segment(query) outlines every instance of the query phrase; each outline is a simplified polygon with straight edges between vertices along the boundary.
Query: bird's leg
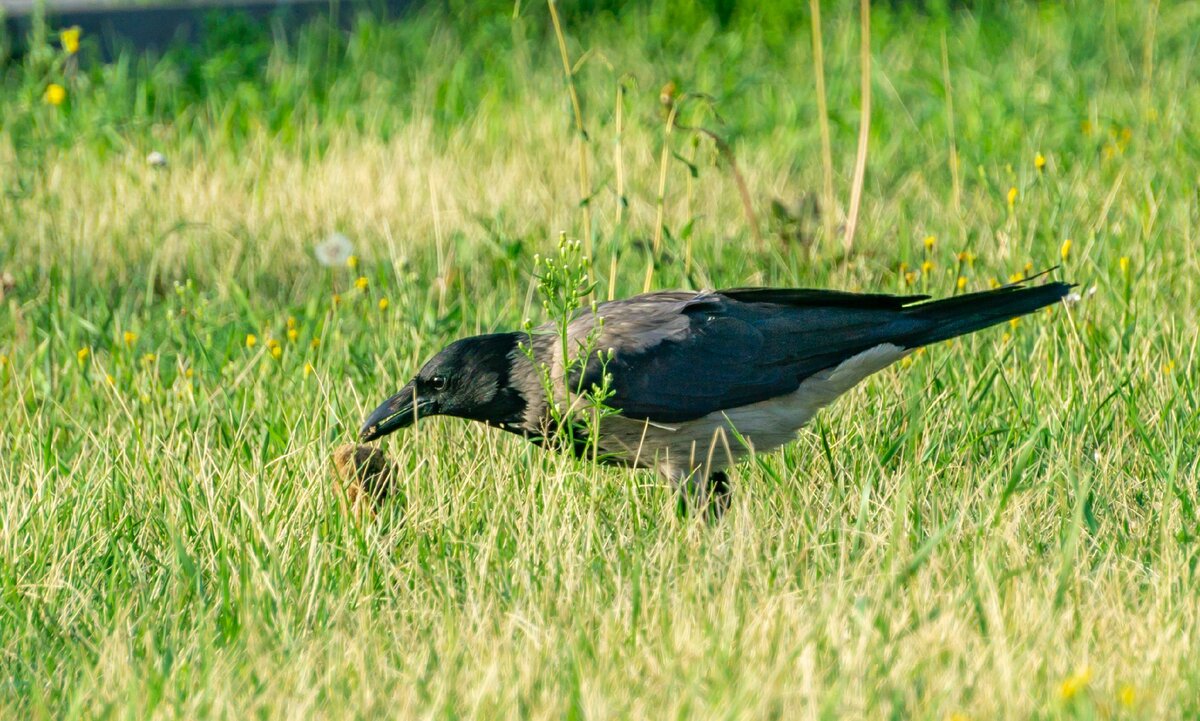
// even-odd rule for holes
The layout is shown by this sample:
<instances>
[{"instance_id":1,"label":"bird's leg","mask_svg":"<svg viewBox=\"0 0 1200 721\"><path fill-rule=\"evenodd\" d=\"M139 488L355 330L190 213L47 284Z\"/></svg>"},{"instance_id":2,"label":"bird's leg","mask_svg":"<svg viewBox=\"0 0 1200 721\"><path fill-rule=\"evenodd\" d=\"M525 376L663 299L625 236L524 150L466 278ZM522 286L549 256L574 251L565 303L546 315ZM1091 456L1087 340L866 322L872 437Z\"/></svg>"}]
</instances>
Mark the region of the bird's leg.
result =
<instances>
[{"instance_id":1,"label":"bird's leg","mask_svg":"<svg viewBox=\"0 0 1200 721\"><path fill-rule=\"evenodd\" d=\"M731 496L732 490L728 476L725 471L714 471L709 478L709 494L707 511L711 520L720 519L728 509L731 503Z\"/></svg>"},{"instance_id":2,"label":"bird's leg","mask_svg":"<svg viewBox=\"0 0 1200 721\"><path fill-rule=\"evenodd\" d=\"M702 469L696 469L692 474L680 480L677 484L679 495L679 507L682 514L686 515L693 511L703 511L710 521L719 520L729 508L731 500L731 489L728 476L724 471L713 471L706 476Z\"/></svg>"}]
</instances>

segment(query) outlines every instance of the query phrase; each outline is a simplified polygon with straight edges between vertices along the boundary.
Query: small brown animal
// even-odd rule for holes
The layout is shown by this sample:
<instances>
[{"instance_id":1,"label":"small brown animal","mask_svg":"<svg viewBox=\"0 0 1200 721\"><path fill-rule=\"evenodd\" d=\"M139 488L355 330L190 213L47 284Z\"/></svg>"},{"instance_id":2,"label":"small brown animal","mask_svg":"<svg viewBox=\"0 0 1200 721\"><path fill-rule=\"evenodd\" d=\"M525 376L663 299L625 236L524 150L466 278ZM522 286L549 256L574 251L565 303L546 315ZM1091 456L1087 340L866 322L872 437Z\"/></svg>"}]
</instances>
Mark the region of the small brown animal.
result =
<instances>
[{"instance_id":1,"label":"small brown animal","mask_svg":"<svg viewBox=\"0 0 1200 721\"><path fill-rule=\"evenodd\" d=\"M337 448L333 454L335 470L335 489L344 494L352 505L357 505L360 499L369 503L375 509L381 507L386 500L397 493L399 489L395 467L383 452L378 448L364 445L346 444Z\"/></svg>"}]
</instances>

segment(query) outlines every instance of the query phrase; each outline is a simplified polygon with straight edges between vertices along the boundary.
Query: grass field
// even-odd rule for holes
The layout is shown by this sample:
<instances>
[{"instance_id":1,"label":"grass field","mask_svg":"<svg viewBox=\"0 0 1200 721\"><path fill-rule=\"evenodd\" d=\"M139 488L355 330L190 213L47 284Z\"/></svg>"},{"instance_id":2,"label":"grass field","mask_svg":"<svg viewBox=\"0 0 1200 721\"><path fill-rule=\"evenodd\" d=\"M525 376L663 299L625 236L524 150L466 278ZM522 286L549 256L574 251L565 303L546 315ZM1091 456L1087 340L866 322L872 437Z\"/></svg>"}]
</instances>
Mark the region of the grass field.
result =
<instances>
[{"instance_id":1,"label":"grass field","mask_svg":"<svg viewBox=\"0 0 1200 721\"><path fill-rule=\"evenodd\" d=\"M1200 464L1197 454L1200 179L1200 2L1015 3L950 10L884 3L871 14L871 120L861 208L849 253L844 243L861 121L858 4L825 4L822 31L832 169L827 197L809 7L759 21L661 9L562 16L572 85L545 5L503 6L468 23L428 11L395 23L362 22L348 37L318 26L292 36L232 25L203 47L101 66L87 61L94 37L71 56L53 32L0 72L0 355L0 716L8 718L1200 718ZM541 319L531 280L535 253L553 253L559 233L591 241L599 298L664 288L767 284L951 295L1059 264L1053 275L1079 283L1080 301L925 352L872 378L818 418L792 445L736 468L733 508L719 524L679 515L672 492L651 475L596 467L457 420L439 419L383 442L402 470L406 495L373 518L357 515L333 491L329 454L438 347L456 337ZM320 266L312 249L336 231L353 243L355 259L341 268ZM756 221L751 226L725 146L736 160Z\"/></svg>"}]
</instances>

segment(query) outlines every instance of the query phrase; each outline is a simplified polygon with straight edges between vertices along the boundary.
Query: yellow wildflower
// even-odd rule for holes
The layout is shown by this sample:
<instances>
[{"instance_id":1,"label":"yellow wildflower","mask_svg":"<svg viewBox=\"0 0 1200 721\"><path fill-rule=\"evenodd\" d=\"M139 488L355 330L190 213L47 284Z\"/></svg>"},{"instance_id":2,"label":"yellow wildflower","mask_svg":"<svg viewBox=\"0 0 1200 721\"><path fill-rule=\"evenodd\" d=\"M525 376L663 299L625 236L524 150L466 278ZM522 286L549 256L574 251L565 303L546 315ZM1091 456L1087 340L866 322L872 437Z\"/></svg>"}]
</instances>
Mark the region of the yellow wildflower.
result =
<instances>
[{"instance_id":1,"label":"yellow wildflower","mask_svg":"<svg viewBox=\"0 0 1200 721\"><path fill-rule=\"evenodd\" d=\"M131 331L125 331L123 334L123 340L126 345L129 346L133 345L136 341L138 337L137 334Z\"/></svg>"},{"instance_id":2,"label":"yellow wildflower","mask_svg":"<svg viewBox=\"0 0 1200 721\"><path fill-rule=\"evenodd\" d=\"M1068 238L1064 240L1060 248L1060 254L1063 261L1066 262L1068 259L1072 246L1072 240Z\"/></svg>"},{"instance_id":3,"label":"yellow wildflower","mask_svg":"<svg viewBox=\"0 0 1200 721\"><path fill-rule=\"evenodd\" d=\"M310 344L311 348L313 349L317 349L320 345L320 339L318 338L313 338Z\"/></svg>"},{"instance_id":4,"label":"yellow wildflower","mask_svg":"<svg viewBox=\"0 0 1200 721\"><path fill-rule=\"evenodd\" d=\"M1034 163L1035 167L1039 172L1043 170L1046 164L1046 159L1042 153L1038 152L1035 156Z\"/></svg>"},{"instance_id":5,"label":"yellow wildflower","mask_svg":"<svg viewBox=\"0 0 1200 721\"><path fill-rule=\"evenodd\" d=\"M290 329L296 328L297 324L295 317L288 316L286 323L286 327Z\"/></svg>"},{"instance_id":6,"label":"yellow wildflower","mask_svg":"<svg viewBox=\"0 0 1200 721\"><path fill-rule=\"evenodd\" d=\"M184 372L185 378L191 379L194 375L194 368L188 367Z\"/></svg>"},{"instance_id":7,"label":"yellow wildflower","mask_svg":"<svg viewBox=\"0 0 1200 721\"><path fill-rule=\"evenodd\" d=\"M308 378L307 377L313 373L314 369L311 363L306 363L303 370L304 377Z\"/></svg>"},{"instance_id":8,"label":"yellow wildflower","mask_svg":"<svg viewBox=\"0 0 1200 721\"><path fill-rule=\"evenodd\" d=\"M989 288L994 289L1000 287L1000 283L994 278L989 278Z\"/></svg>"},{"instance_id":9,"label":"yellow wildflower","mask_svg":"<svg viewBox=\"0 0 1200 721\"><path fill-rule=\"evenodd\" d=\"M146 353L142 358L142 363L145 365L150 365L156 361L156 355L153 353Z\"/></svg>"},{"instance_id":10,"label":"yellow wildflower","mask_svg":"<svg viewBox=\"0 0 1200 721\"><path fill-rule=\"evenodd\" d=\"M922 263L921 270L923 274L929 274L934 268L934 264L931 260L927 260Z\"/></svg>"},{"instance_id":11,"label":"yellow wildflower","mask_svg":"<svg viewBox=\"0 0 1200 721\"><path fill-rule=\"evenodd\" d=\"M347 267L351 269L356 269L359 264L359 258L355 255L348 255L346 262Z\"/></svg>"},{"instance_id":12,"label":"yellow wildflower","mask_svg":"<svg viewBox=\"0 0 1200 721\"><path fill-rule=\"evenodd\" d=\"M1019 325L1020 321L1020 317L1013 317L1009 322L1011 327L1015 329Z\"/></svg>"},{"instance_id":13,"label":"yellow wildflower","mask_svg":"<svg viewBox=\"0 0 1200 721\"><path fill-rule=\"evenodd\" d=\"M334 307L339 306L341 302L341 298L340 294L335 293L332 297L332 303Z\"/></svg>"},{"instance_id":14,"label":"yellow wildflower","mask_svg":"<svg viewBox=\"0 0 1200 721\"><path fill-rule=\"evenodd\" d=\"M932 235L927 235L924 239L923 243L926 250L932 250L936 242L936 237Z\"/></svg>"},{"instance_id":15,"label":"yellow wildflower","mask_svg":"<svg viewBox=\"0 0 1200 721\"><path fill-rule=\"evenodd\" d=\"M945 717L945 721L970 721L970 717L963 713L956 712L950 714Z\"/></svg>"},{"instance_id":16,"label":"yellow wildflower","mask_svg":"<svg viewBox=\"0 0 1200 721\"><path fill-rule=\"evenodd\" d=\"M1130 684L1123 684L1118 691L1117 697L1120 704L1128 709L1133 706L1136 700L1136 689Z\"/></svg>"},{"instance_id":17,"label":"yellow wildflower","mask_svg":"<svg viewBox=\"0 0 1200 721\"><path fill-rule=\"evenodd\" d=\"M903 274L907 272L909 268L908 262L900 262L898 269L901 274Z\"/></svg>"},{"instance_id":18,"label":"yellow wildflower","mask_svg":"<svg viewBox=\"0 0 1200 721\"><path fill-rule=\"evenodd\" d=\"M976 258L975 254L968 251L962 251L957 254L957 258L958 262L962 263L966 263L973 266L973 263Z\"/></svg>"},{"instance_id":19,"label":"yellow wildflower","mask_svg":"<svg viewBox=\"0 0 1200 721\"><path fill-rule=\"evenodd\" d=\"M1012 337L1010 333L1009 332L1005 332L1002 336L1002 343L1006 343L1010 341Z\"/></svg>"},{"instance_id":20,"label":"yellow wildflower","mask_svg":"<svg viewBox=\"0 0 1200 721\"><path fill-rule=\"evenodd\" d=\"M0 367L7 365L9 360L7 355L0 354Z\"/></svg>"},{"instance_id":21,"label":"yellow wildflower","mask_svg":"<svg viewBox=\"0 0 1200 721\"><path fill-rule=\"evenodd\" d=\"M1071 700L1087 687L1091 679L1091 671L1088 667L1083 667L1063 680L1059 687L1059 693L1062 699L1067 700Z\"/></svg>"},{"instance_id":22,"label":"yellow wildflower","mask_svg":"<svg viewBox=\"0 0 1200 721\"><path fill-rule=\"evenodd\" d=\"M386 298L381 298L378 302L378 307L381 312L387 310L390 304L389 300Z\"/></svg>"},{"instance_id":23,"label":"yellow wildflower","mask_svg":"<svg viewBox=\"0 0 1200 721\"><path fill-rule=\"evenodd\" d=\"M1162 371L1164 375L1168 375L1174 372L1176 365L1175 360L1171 360L1162 366Z\"/></svg>"},{"instance_id":24,"label":"yellow wildflower","mask_svg":"<svg viewBox=\"0 0 1200 721\"><path fill-rule=\"evenodd\" d=\"M362 291L366 290L369 284L368 279L364 276L359 276L355 282L355 286L358 290Z\"/></svg>"},{"instance_id":25,"label":"yellow wildflower","mask_svg":"<svg viewBox=\"0 0 1200 721\"><path fill-rule=\"evenodd\" d=\"M912 285L915 281L916 277L916 273L910 271L905 273L905 281L907 285Z\"/></svg>"},{"instance_id":26,"label":"yellow wildflower","mask_svg":"<svg viewBox=\"0 0 1200 721\"><path fill-rule=\"evenodd\" d=\"M77 25L60 31L59 36L60 43L63 49L67 54L72 55L78 52L80 45L81 30Z\"/></svg>"},{"instance_id":27,"label":"yellow wildflower","mask_svg":"<svg viewBox=\"0 0 1200 721\"><path fill-rule=\"evenodd\" d=\"M964 276L959 276L957 280L957 288L960 292L965 289L967 284L967 278Z\"/></svg>"},{"instance_id":28,"label":"yellow wildflower","mask_svg":"<svg viewBox=\"0 0 1200 721\"><path fill-rule=\"evenodd\" d=\"M296 328L292 327L287 328L287 337L290 342L295 342L298 338L299 334Z\"/></svg>"},{"instance_id":29,"label":"yellow wildflower","mask_svg":"<svg viewBox=\"0 0 1200 721\"><path fill-rule=\"evenodd\" d=\"M1126 256L1122 256L1119 260L1119 265L1120 269L1123 274L1128 274L1130 265L1130 259Z\"/></svg>"},{"instance_id":30,"label":"yellow wildflower","mask_svg":"<svg viewBox=\"0 0 1200 721\"><path fill-rule=\"evenodd\" d=\"M1018 272L1011 275L1010 274L1009 281L1010 284L1020 282L1024 280L1025 276L1023 272Z\"/></svg>"},{"instance_id":31,"label":"yellow wildflower","mask_svg":"<svg viewBox=\"0 0 1200 721\"><path fill-rule=\"evenodd\" d=\"M1014 206L1018 196L1018 189L1014 186L1008 190L1007 197L1007 203L1010 208Z\"/></svg>"},{"instance_id":32,"label":"yellow wildflower","mask_svg":"<svg viewBox=\"0 0 1200 721\"><path fill-rule=\"evenodd\" d=\"M105 374L105 380L110 386L115 385L115 380L114 376L110 374Z\"/></svg>"},{"instance_id":33,"label":"yellow wildflower","mask_svg":"<svg viewBox=\"0 0 1200 721\"><path fill-rule=\"evenodd\" d=\"M90 355L90 348L86 347L81 347L77 352L77 357L78 361L81 365L85 363Z\"/></svg>"},{"instance_id":34,"label":"yellow wildflower","mask_svg":"<svg viewBox=\"0 0 1200 721\"><path fill-rule=\"evenodd\" d=\"M245 343L246 347L252 349L257 345L258 340L256 334L247 334L245 339Z\"/></svg>"},{"instance_id":35,"label":"yellow wildflower","mask_svg":"<svg viewBox=\"0 0 1200 721\"><path fill-rule=\"evenodd\" d=\"M275 345L270 348L270 353L274 359L279 359L282 354L282 349L279 345Z\"/></svg>"},{"instance_id":36,"label":"yellow wildflower","mask_svg":"<svg viewBox=\"0 0 1200 721\"><path fill-rule=\"evenodd\" d=\"M67 93L64 87L56 83L52 83L47 86L43 95L43 101L48 104L54 106L59 106L65 101Z\"/></svg>"}]
</instances>

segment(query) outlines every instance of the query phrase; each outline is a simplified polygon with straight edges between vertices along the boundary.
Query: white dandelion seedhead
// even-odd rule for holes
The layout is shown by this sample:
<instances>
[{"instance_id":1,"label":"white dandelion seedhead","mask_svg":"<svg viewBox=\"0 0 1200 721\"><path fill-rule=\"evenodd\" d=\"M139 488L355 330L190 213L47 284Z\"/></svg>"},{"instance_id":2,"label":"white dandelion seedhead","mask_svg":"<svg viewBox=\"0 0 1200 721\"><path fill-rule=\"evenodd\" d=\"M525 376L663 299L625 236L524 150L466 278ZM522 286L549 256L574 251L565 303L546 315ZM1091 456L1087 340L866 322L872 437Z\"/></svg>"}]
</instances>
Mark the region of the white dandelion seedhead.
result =
<instances>
[{"instance_id":1,"label":"white dandelion seedhead","mask_svg":"<svg viewBox=\"0 0 1200 721\"><path fill-rule=\"evenodd\" d=\"M1062 302L1067 305L1073 305L1079 303L1085 299L1091 297L1097 293L1097 286L1094 285L1081 294L1079 291L1073 291L1063 297Z\"/></svg>"},{"instance_id":2,"label":"white dandelion seedhead","mask_svg":"<svg viewBox=\"0 0 1200 721\"><path fill-rule=\"evenodd\" d=\"M320 264L327 267L344 267L353 253L353 243L344 235L336 232L314 247L314 255Z\"/></svg>"},{"instance_id":3,"label":"white dandelion seedhead","mask_svg":"<svg viewBox=\"0 0 1200 721\"><path fill-rule=\"evenodd\" d=\"M167 164L167 159L165 155L158 151L153 151L148 154L146 161L149 166L157 168L165 167Z\"/></svg>"}]
</instances>

